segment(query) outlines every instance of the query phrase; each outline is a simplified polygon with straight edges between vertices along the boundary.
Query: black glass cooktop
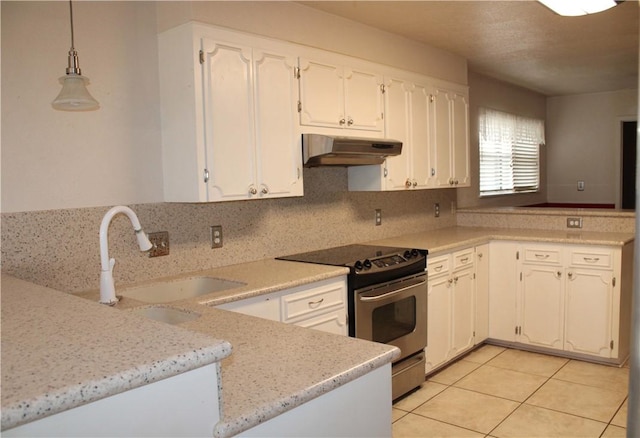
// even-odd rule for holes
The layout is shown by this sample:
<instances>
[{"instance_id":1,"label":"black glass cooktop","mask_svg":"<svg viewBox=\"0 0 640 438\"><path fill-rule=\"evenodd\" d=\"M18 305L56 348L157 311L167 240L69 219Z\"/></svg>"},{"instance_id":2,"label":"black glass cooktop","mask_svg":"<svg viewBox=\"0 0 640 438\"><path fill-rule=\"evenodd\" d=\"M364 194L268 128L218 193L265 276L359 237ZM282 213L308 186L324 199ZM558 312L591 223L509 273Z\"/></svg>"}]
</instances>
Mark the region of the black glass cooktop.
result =
<instances>
[{"instance_id":1,"label":"black glass cooktop","mask_svg":"<svg viewBox=\"0 0 640 438\"><path fill-rule=\"evenodd\" d=\"M357 261L362 261L366 259L372 259L386 255L402 254L407 250L403 248L354 244L309 252L278 257L276 259L283 260L294 261L337 266L351 266Z\"/></svg>"}]
</instances>

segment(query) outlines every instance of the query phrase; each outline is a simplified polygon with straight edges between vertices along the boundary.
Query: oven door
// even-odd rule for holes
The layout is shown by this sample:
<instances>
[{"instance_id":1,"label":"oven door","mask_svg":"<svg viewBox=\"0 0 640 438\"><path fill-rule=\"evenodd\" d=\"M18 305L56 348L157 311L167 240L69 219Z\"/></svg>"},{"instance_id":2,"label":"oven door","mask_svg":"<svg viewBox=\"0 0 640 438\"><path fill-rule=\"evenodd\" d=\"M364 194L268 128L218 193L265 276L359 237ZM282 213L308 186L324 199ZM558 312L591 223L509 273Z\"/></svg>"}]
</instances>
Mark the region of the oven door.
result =
<instances>
[{"instance_id":1,"label":"oven door","mask_svg":"<svg viewBox=\"0 0 640 438\"><path fill-rule=\"evenodd\" d=\"M387 283L374 285L354 291L355 319L355 337L396 346L401 350L400 360L424 349L427 344L427 276L425 272L419 274L394 280Z\"/></svg>"}]
</instances>

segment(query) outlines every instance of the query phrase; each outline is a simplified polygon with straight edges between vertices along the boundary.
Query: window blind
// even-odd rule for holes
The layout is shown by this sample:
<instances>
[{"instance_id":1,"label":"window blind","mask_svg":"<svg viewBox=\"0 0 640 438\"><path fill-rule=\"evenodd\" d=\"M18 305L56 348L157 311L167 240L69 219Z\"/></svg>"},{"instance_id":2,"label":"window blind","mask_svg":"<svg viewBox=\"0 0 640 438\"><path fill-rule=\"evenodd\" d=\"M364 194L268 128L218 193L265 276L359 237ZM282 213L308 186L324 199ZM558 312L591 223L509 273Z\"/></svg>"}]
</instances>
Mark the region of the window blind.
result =
<instances>
[{"instance_id":1,"label":"window blind","mask_svg":"<svg viewBox=\"0 0 640 438\"><path fill-rule=\"evenodd\" d=\"M481 107L479 117L480 163L480 196L488 195L514 193L526 191L537 191L539 187L539 146L544 143L544 124L542 120L522 117L507 113Z\"/></svg>"}]
</instances>

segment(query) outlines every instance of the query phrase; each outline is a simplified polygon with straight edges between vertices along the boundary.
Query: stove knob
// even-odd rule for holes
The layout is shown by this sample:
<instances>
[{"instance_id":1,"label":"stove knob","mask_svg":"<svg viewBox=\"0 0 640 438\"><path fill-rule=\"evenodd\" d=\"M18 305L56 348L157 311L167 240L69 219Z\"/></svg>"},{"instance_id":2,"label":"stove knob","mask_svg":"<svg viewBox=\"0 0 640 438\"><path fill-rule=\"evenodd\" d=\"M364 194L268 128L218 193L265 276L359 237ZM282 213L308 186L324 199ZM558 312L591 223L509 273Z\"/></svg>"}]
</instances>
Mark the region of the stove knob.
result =
<instances>
[{"instance_id":1,"label":"stove knob","mask_svg":"<svg viewBox=\"0 0 640 438\"><path fill-rule=\"evenodd\" d=\"M365 269L370 269L372 266L372 262L368 259L367 258L364 262L364 265Z\"/></svg>"},{"instance_id":2,"label":"stove knob","mask_svg":"<svg viewBox=\"0 0 640 438\"><path fill-rule=\"evenodd\" d=\"M363 263L359 260L355 262L354 267L356 271L359 271L363 269Z\"/></svg>"},{"instance_id":3,"label":"stove knob","mask_svg":"<svg viewBox=\"0 0 640 438\"><path fill-rule=\"evenodd\" d=\"M420 254L419 250L415 249L414 248L411 252L413 257L418 257Z\"/></svg>"},{"instance_id":4,"label":"stove knob","mask_svg":"<svg viewBox=\"0 0 640 438\"><path fill-rule=\"evenodd\" d=\"M409 259L413 257L412 251L408 250L407 249L404 253L404 257L405 259Z\"/></svg>"}]
</instances>

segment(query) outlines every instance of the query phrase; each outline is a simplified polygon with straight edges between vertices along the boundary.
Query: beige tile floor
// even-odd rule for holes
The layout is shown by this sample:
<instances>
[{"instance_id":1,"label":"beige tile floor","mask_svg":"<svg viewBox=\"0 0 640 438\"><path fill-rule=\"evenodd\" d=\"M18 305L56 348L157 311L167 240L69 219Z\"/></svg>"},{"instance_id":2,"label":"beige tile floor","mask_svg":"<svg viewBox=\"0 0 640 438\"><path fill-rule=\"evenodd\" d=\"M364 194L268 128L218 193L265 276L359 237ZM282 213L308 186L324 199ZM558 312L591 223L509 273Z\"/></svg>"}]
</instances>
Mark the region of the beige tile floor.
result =
<instances>
[{"instance_id":1,"label":"beige tile floor","mask_svg":"<svg viewBox=\"0 0 640 438\"><path fill-rule=\"evenodd\" d=\"M628 367L619 368L493 346L484 345L431 377L416 391L393 404L393 438L417 437L624 437L626 433Z\"/></svg>"}]
</instances>

